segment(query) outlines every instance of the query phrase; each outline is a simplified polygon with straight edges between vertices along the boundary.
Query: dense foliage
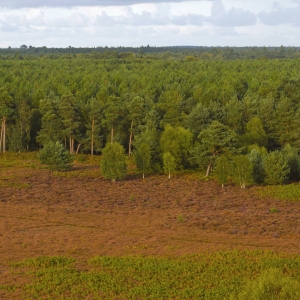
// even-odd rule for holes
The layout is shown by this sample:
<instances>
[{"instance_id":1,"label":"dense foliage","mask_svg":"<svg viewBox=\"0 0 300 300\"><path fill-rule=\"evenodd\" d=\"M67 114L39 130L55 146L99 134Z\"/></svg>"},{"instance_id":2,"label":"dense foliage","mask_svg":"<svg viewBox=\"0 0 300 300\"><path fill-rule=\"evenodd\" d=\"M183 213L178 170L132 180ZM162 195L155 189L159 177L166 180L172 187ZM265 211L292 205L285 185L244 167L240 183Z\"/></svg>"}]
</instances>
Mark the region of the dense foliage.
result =
<instances>
[{"instance_id":1,"label":"dense foliage","mask_svg":"<svg viewBox=\"0 0 300 300\"><path fill-rule=\"evenodd\" d=\"M32 59L11 59L7 55L0 63L0 116L2 123L1 127L0 146L1 152L36 150L52 141L64 144L71 154L77 151L85 153L101 154L103 149L108 143L117 142L125 148L128 155L145 153L148 158L144 161L138 160L139 168L143 174L150 169L161 173L164 165L164 154L168 152L173 156L178 170L197 168L206 169L208 174L216 168L217 158L221 155L226 155L232 163L235 155L247 155L252 164L252 175L254 182L279 183L299 179L299 162L298 153L300 146L299 126L300 102L300 62L299 58L263 59L224 59L225 53L229 49L222 49L222 56L207 59L195 54L195 59L186 56L185 50L151 55L105 55L101 52L98 57L91 54L70 56L60 55L53 59L49 56ZM272 178L275 170L271 168L282 168L279 178ZM290 54L291 49L283 48L274 51ZM272 165L277 156L282 160L281 165ZM280 151L287 147L291 147L289 153ZM287 57L296 57L297 49L293 49L294 54ZM252 49L259 52L272 50ZM232 176L228 180L240 181Z\"/></svg>"}]
</instances>

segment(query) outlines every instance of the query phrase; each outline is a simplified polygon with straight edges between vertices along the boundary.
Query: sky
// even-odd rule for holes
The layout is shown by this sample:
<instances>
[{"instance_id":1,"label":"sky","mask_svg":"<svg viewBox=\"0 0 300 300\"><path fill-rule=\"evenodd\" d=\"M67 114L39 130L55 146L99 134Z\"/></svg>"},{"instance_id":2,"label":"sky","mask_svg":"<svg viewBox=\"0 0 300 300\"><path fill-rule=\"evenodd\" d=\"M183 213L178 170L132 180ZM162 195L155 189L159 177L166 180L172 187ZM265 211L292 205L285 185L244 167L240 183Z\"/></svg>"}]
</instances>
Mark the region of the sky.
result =
<instances>
[{"instance_id":1,"label":"sky","mask_svg":"<svg viewBox=\"0 0 300 300\"><path fill-rule=\"evenodd\" d=\"M55 47L113 47L168 46L294 46L300 46L300 0L196 0L192 1L182 0L73 0L0 0L0 48L12 47L17 48L23 45L38 47L45 46L50 48Z\"/></svg>"}]
</instances>

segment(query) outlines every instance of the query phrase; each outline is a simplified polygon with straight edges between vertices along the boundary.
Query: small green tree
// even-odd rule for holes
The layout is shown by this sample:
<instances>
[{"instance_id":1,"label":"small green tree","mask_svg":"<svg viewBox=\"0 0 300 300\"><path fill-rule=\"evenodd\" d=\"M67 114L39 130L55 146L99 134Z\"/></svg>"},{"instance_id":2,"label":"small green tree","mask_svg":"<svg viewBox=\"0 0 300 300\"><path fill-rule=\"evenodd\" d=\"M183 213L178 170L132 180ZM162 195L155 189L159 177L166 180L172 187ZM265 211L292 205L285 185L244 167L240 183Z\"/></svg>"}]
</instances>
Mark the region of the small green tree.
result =
<instances>
[{"instance_id":1,"label":"small green tree","mask_svg":"<svg viewBox=\"0 0 300 300\"><path fill-rule=\"evenodd\" d=\"M171 176L171 172L174 172L176 168L176 162L174 156L169 152L168 152L164 154L163 157L164 170L166 174L168 174L169 179Z\"/></svg>"},{"instance_id":2,"label":"small green tree","mask_svg":"<svg viewBox=\"0 0 300 300\"><path fill-rule=\"evenodd\" d=\"M224 185L228 182L228 177L230 176L231 170L230 162L227 156L223 155L222 155L216 159L216 165L214 169L214 173L217 180L221 185L223 189Z\"/></svg>"},{"instance_id":3,"label":"small green tree","mask_svg":"<svg viewBox=\"0 0 300 300\"><path fill-rule=\"evenodd\" d=\"M179 126L173 128L171 125L167 124L164 129L161 135L160 142L160 146L162 153L170 152L175 159L178 170L186 166L187 166L188 156L189 152L191 148L193 136L190 131Z\"/></svg>"},{"instance_id":4,"label":"small green tree","mask_svg":"<svg viewBox=\"0 0 300 300\"><path fill-rule=\"evenodd\" d=\"M293 147L289 144L288 144L283 148L282 152L288 165L290 169L289 176L288 174L289 179L294 180L299 180L300 176L300 161L297 149Z\"/></svg>"},{"instance_id":5,"label":"small green tree","mask_svg":"<svg viewBox=\"0 0 300 300\"><path fill-rule=\"evenodd\" d=\"M142 172L144 179L145 172L149 171L150 169L151 161L151 157L150 148L146 143L142 143L134 152L134 158L136 165L137 169Z\"/></svg>"},{"instance_id":6,"label":"small green tree","mask_svg":"<svg viewBox=\"0 0 300 300\"><path fill-rule=\"evenodd\" d=\"M102 156L100 164L102 174L106 179L110 179L114 182L115 180L124 178L126 175L126 157L124 148L119 144L117 143L108 143L102 152Z\"/></svg>"},{"instance_id":7,"label":"small green tree","mask_svg":"<svg viewBox=\"0 0 300 300\"><path fill-rule=\"evenodd\" d=\"M256 145L254 145L253 144L252 149L248 155L247 155L253 166L253 170L252 175L254 182L260 184L264 181L264 176L263 159L263 155L267 155L267 150L263 147L261 148Z\"/></svg>"},{"instance_id":8,"label":"small green tree","mask_svg":"<svg viewBox=\"0 0 300 300\"><path fill-rule=\"evenodd\" d=\"M263 165L265 173L265 183L271 185L281 184L285 182L288 178L288 175L290 171L290 169L285 158L283 153L277 150L272 152L271 152L263 157Z\"/></svg>"},{"instance_id":9,"label":"small green tree","mask_svg":"<svg viewBox=\"0 0 300 300\"><path fill-rule=\"evenodd\" d=\"M58 142L49 142L49 143L45 145L43 149L38 153L38 157L41 163L44 164L49 165L50 169L55 170L61 171L65 171L69 170L72 166L72 163L74 159L74 157L70 155L68 151Z\"/></svg>"},{"instance_id":10,"label":"small green tree","mask_svg":"<svg viewBox=\"0 0 300 300\"><path fill-rule=\"evenodd\" d=\"M233 158L233 165L232 174L234 181L238 183L239 184L241 188L245 188L247 184L248 185L253 183L253 176L252 178L253 167L252 163L246 155L238 155L234 157Z\"/></svg>"}]
</instances>

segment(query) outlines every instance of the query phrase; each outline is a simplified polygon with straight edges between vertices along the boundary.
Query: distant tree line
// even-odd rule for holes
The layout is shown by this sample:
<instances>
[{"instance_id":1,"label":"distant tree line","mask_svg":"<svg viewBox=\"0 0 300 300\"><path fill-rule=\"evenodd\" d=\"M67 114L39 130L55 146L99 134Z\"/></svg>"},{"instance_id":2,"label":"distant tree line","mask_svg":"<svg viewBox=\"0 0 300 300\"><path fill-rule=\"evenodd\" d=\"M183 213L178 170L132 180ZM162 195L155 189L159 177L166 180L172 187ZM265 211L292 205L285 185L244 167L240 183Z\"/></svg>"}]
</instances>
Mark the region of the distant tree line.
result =
<instances>
[{"instance_id":1,"label":"distant tree line","mask_svg":"<svg viewBox=\"0 0 300 300\"><path fill-rule=\"evenodd\" d=\"M56 142L62 144L71 154L80 153L101 154L106 146L115 143L122 146L126 155L134 157L139 170L144 174L150 171L159 172L163 170L170 175L175 170L202 168L208 175L213 171L222 185L233 180L243 187L254 182L273 184L299 179L300 119L300 59L205 60L197 59L177 59L166 53L160 57L136 56L102 59L80 56L75 59L67 59L63 56L54 60L43 57L32 60L0 60L0 111L1 125L0 146L1 152L38 150Z\"/></svg>"},{"instance_id":2,"label":"distant tree line","mask_svg":"<svg viewBox=\"0 0 300 300\"><path fill-rule=\"evenodd\" d=\"M300 58L300 47L286 47L282 46L278 47L218 47L192 46L180 46L158 47L147 46L133 47L74 47L70 46L65 48L45 47L47 46L38 47L22 45L17 48L7 47L9 48L0 48L0 58L8 60L17 59L15 60L26 59L36 59L40 57L46 57L50 59L55 59L66 58L70 59L81 58L96 58L100 59L111 58L123 58L142 57L146 56L153 59L206 60L224 60L257 59L265 59Z\"/></svg>"}]
</instances>

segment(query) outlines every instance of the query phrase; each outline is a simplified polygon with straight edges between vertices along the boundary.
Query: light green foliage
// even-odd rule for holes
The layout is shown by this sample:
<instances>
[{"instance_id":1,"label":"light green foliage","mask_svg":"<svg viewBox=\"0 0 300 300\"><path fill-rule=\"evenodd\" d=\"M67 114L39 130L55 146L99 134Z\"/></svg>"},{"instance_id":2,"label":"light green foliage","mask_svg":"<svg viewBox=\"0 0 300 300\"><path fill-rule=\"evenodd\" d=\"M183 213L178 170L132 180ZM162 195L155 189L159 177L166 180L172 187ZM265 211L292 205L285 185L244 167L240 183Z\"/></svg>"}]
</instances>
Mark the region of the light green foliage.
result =
<instances>
[{"instance_id":1,"label":"light green foliage","mask_svg":"<svg viewBox=\"0 0 300 300\"><path fill-rule=\"evenodd\" d=\"M145 172L149 171L151 166L151 155L149 146L145 143L142 143L134 152L134 158L136 165L137 169L143 174L143 178L144 178Z\"/></svg>"},{"instance_id":2,"label":"light green foliage","mask_svg":"<svg viewBox=\"0 0 300 300\"><path fill-rule=\"evenodd\" d=\"M253 173L253 166L251 162L248 157L249 156L243 155L233 156L233 164L232 175L235 182L239 184L241 188L245 188L248 184L249 185L253 183L252 171Z\"/></svg>"},{"instance_id":3,"label":"light green foliage","mask_svg":"<svg viewBox=\"0 0 300 300\"><path fill-rule=\"evenodd\" d=\"M268 144L268 137L263 127L263 125L259 117L253 117L246 125L246 133L239 139L241 140L243 145L251 145L255 144L259 146L260 147L266 147Z\"/></svg>"},{"instance_id":4,"label":"light green foliage","mask_svg":"<svg viewBox=\"0 0 300 300\"><path fill-rule=\"evenodd\" d=\"M68 151L59 142L53 143L55 142L49 142L49 143L45 145L43 149L38 153L38 157L41 163L44 164L49 165L50 169L55 170L62 171L66 171L70 169L72 167L72 163L74 159L74 157L70 155Z\"/></svg>"},{"instance_id":5,"label":"light green foliage","mask_svg":"<svg viewBox=\"0 0 300 300\"><path fill-rule=\"evenodd\" d=\"M172 127L171 125L167 124L161 136L160 141L160 145L162 153L170 152L175 159L178 168L182 168L187 165L188 155L190 150L193 137L191 132L181 127Z\"/></svg>"},{"instance_id":6,"label":"light green foliage","mask_svg":"<svg viewBox=\"0 0 300 300\"><path fill-rule=\"evenodd\" d=\"M283 153L277 150L272 152L271 152L263 157L263 166L265 173L265 183L268 184L272 185L281 184L285 182L288 178L288 175L290 171L290 169L285 158Z\"/></svg>"},{"instance_id":7,"label":"light green foliage","mask_svg":"<svg viewBox=\"0 0 300 300\"><path fill-rule=\"evenodd\" d=\"M231 173L231 164L227 156L223 155L221 155L216 161L216 165L214 169L214 174L217 180L221 185L223 188L228 181L228 179Z\"/></svg>"},{"instance_id":8,"label":"light green foliage","mask_svg":"<svg viewBox=\"0 0 300 300\"><path fill-rule=\"evenodd\" d=\"M102 152L101 163L100 161L101 172L104 177L113 181L124 178L126 175L126 156L124 153L124 149L120 144L116 143L108 143Z\"/></svg>"},{"instance_id":9,"label":"light green foliage","mask_svg":"<svg viewBox=\"0 0 300 300\"><path fill-rule=\"evenodd\" d=\"M124 256L120 257L98 256L91 259L87 263L80 261L80 271L76 267L77 263L74 259L65 257L47 257L28 259L14 263L13 277L19 284L15 286L3 287L11 290L11 299L23 298L34 299L157 299L212 299L216 300L233 299L296 299L292 297L297 296L299 292L300 266L300 259L298 255L284 254L278 254L268 251L228 251L224 252L205 253L174 258L138 256ZM256 290L262 291L261 287L267 288L279 287L279 291L283 297L290 295L291 298L267 298L272 296L273 289L264 292L265 298L243 298L244 291L248 291L250 296L255 294ZM17 295L13 293L16 287Z\"/></svg>"},{"instance_id":10,"label":"light green foliage","mask_svg":"<svg viewBox=\"0 0 300 300\"><path fill-rule=\"evenodd\" d=\"M248 283L245 289L237 298L239 300L273 300L277 299L284 300L296 300L300 299L300 283L296 280L290 276L286 275L280 270L276 268L271 268L261 272L263 273L254 280Z\"/></svg>"},{"instance_id":11,"label":"light green foliage","mask_svg":"<svg viewBox=\"0 0 300 300\"><path fill-rule=\"evenodd\" d=\"M175 171L176 167L176 163L175 159L170 152L168 152L163 155L163 160L164 170L166 174L168 174L169 179L171 177L171 173Z\"/></svg>"}]
</instances>

